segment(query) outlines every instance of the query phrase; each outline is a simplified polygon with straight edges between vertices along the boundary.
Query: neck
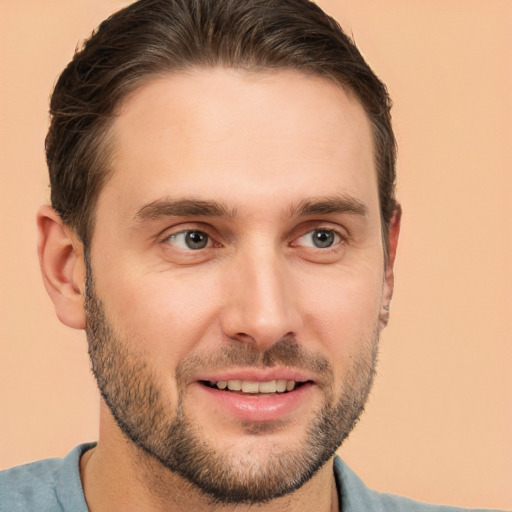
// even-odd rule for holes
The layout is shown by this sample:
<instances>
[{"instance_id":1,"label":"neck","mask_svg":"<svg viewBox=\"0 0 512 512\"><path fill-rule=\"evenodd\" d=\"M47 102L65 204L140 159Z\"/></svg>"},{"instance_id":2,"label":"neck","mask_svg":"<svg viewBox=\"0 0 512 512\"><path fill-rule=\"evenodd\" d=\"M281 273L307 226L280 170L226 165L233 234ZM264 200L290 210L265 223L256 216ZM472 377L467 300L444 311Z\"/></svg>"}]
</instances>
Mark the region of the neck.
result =
<instances>
[{"instance_id":1,"label":"neck","mask_svg":"<svg viewBox=\"0 0 512 512\"><path fill-rule=\"evenodd\" d=\"M275 512L304 512L314 510L320 512L338 512L338 499L333 470L333 459L329 460L314 476L299 489L289 495L275 499L263 504L253 504L227 505L214 503L198 489L178 475L163 466L124 437L116 439L102 437L100 431L100 440L97 446L84 454L80 462L80 472L85 496L90 512L104 512L151 510L157 512L223 512L227 511L234 512Z\"/></svg>"}]
</instances>

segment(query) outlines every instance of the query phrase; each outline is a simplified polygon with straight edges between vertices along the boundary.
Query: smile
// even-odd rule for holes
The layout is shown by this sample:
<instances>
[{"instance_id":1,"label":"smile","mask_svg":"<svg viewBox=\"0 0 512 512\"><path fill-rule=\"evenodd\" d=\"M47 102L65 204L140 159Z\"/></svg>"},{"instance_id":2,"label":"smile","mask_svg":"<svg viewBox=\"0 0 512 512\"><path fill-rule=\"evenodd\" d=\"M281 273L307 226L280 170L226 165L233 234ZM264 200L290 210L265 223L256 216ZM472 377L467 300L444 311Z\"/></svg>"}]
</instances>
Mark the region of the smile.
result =
<instances>
[{"instance_id":1,"label":"smile","mask_svg":"<svg viewBox=\"0 0 512 512\"><path fill-rule=\"evenodd\" d=\"M321 387L317 381L316 376L312 371L282 366L277 366L270 368L259 368L252 365L240 368L219 369L192 376L191 385L195 392L194 398L195 406L203 410L207 409L219 415L223 423L230 418L237 421L252 422L266 422L286 420L310 410L319 400L318 391Z\"/></svg>"},{"instance_id":2,"label":"smile","mask_svg":"<svg viewBox=\"0 0 512 512\"><path fill-rule=\"evenodd\" d=\"M256 370L247 372L231 372L239 375L224 375L216 378L212 375L195 381L196 388L199 393L197 397L202 406L215 411L223 411L221 416L224 420L229 417L239 420L253 422L266 422L286 419L311 406L310 402L313 398L317 385L306 376L293 371L283 371L267 372L275 375L257 375ZM243 379L241 373L250 373ZM214 403L215 407L210 409Z\"/></svg>"},{"instance_id":3,"label":"smile","mask_svg":"<svg viewBox=\"0 0 512 512\"><path fill-rule=\"evenodd\" d=\"M280 379L262 382L246 380L224 380L203 382L203 384L216 389L236 392L240 392L244 394L263 394L284 393L292 391L297 387L305 383L292 380Z\"/></svg>"}]
</instances>

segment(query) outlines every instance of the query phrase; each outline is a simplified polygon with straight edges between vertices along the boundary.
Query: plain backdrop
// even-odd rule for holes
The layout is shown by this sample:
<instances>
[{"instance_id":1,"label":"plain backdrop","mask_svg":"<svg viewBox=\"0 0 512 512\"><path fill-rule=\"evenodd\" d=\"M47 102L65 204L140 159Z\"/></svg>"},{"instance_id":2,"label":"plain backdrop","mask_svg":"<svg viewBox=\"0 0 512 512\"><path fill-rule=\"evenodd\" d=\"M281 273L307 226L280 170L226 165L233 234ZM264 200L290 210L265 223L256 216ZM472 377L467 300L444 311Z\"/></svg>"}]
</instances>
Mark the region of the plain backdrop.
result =
<instances>
[{"instance_id":1,"label":"plain backdrop","mask_svg":"<svg viewBox=\"0 0 512 512\"><path fill-rule=\"evenodd\" d=\"M512 319L512 140L512 0L324 0L319 2L352 36L377 74L387 83L394 102L394 121L400 149L398 194L404 209L403 228L396 270L396 291L391 313L391 322L384 334L378 375L365 415L339 453L370 486L427 501L466 506L512 508ZM97 439L98 395L89 368L84 334L61 326L42 285L35 250L35 213L39 205L48 201L48 184L42 143L48 126L47 103L54 80L72 55L78 40L85 38L103 18L129 2L117 0L0 0L0 468L50 456L63 456L77 443Z\"/></svg>"}]
</instances>

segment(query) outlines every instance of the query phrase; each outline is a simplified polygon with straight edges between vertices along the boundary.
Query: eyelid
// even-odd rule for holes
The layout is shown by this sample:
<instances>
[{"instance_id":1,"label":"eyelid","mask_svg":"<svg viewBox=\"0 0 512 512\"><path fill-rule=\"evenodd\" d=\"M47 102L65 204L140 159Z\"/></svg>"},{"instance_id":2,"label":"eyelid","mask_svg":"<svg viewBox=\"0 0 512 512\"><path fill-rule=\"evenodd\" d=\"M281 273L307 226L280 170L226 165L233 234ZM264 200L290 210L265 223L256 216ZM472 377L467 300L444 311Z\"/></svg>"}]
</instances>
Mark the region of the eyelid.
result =
<instances>
[{"instance_id":1,"label":"eyelid","mask_svg":"<svg viewBox=\"0 0 512 512\"><path fill-rule=\"evenodd\" d=\"M332 228L319 227L315 227L305 232L301 235L295 238L294 242L295 242L313 234L315 232L321 232L332 233L335 238L332 244L326 247L317 247L312 243L309 245L301 245L297 243L294 243L296 246L314 250L325 251L332 250L334 249L346 240L345 236L337 230Z\"/></svg>"},{"instance_id":2,"label":"eyelid","mask_svg":"<svg viewBox=\"0 0 512 512\"><path fill-rule=\"evenodd\" d=\"M163 242L168 244L181 250L188 250L196 252L202 250L206 249L212 246L213 241L211 237L206 233L199 230L190 229L186 230L183 230L169 234L164 238ZM205 247L195 249L188 247L181 247L170 242L172 239L176 240L181 235L186 236L187 233L191 233L193 232L198 233L207 237L207 243Z\"/></svg>"},{"instance_id":3,"label":"eyelid","mask_svg":"<svg viewBox=\"0 0 512 512\"><path fill-rule=\"evenodd\" d=\"M305 236L315 231L322 231L331 232L338 236L341 242L349 242L351 239L351 235L347 228L341 225L329 222L329 221L314 220L305 222L296 228L294 230L291 237L292 243L300 238Z\"/></svg>"},{"instance_id":4,"label":"eyelid","mask_svg":"<svg viewBox=\"0 0 512 512\"><path fill-rule=\"evenodd\" d=\"M217 234L216 230L212 229L209 225L199 222L186 222L173 226L169 226L160 232L157 236L158 243L168 245L178 250L197 252L217 246L221 246L222 244L218 242L219 237ZM190 232L198 232L208 237L208 243L206 247L202 249L189 249L177 247L169 243L170 239L179 235L188 233Z\"/></svg>"},{"instance_id":5,"label":"eyelid","mask_svg":"<svg viewBox=\"0 0 512 512\"><path fill-rule=\"evenodd\" d=\"M178 234L183 232L196 231L212 236L212 227L208 224L203 222L197 221L198 222L190 221L181 221L174 224L168 224L156 234L155 238L160 239L158 240L162 241L173 235Z\"/></svg>"}]
</instances>

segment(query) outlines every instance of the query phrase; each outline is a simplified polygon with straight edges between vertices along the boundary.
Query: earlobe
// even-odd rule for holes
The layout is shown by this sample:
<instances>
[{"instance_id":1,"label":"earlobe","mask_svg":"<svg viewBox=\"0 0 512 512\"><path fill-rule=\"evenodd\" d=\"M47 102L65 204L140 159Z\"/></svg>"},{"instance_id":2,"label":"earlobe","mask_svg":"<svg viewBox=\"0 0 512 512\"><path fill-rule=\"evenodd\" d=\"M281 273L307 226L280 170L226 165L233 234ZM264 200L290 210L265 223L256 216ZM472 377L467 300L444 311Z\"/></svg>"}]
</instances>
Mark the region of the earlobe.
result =
<instances>
[{"instance_id":1,"label":"earlobe","mask_svg":"<svg viewBox=\"0 0 512 512\"><path fill-rule=\"evenodd\" d=\"M70 327L77 329L85 329L84 299L85 277L85 268L82 244L70 228L64 225L59 215L49 206L42 206L37 214L38 240L37 248L40 266L45 287L53 302L57 316L61 322Z\"/></svg>"},{"instance_id":2,"label":"earlobe","mask_svg":"<svg viewBox=\"0 0 512 512\"><path fill-rule=\"evenodd\" d=\"M386 263L384 286L382 298L382 311L380 316L381 328L388 324L389 317L389 310L394 288L394 267L400 230L402 210L401 205L397 203L390 222L388 237L388 257Z\"/></svg>"}]
</instances>

